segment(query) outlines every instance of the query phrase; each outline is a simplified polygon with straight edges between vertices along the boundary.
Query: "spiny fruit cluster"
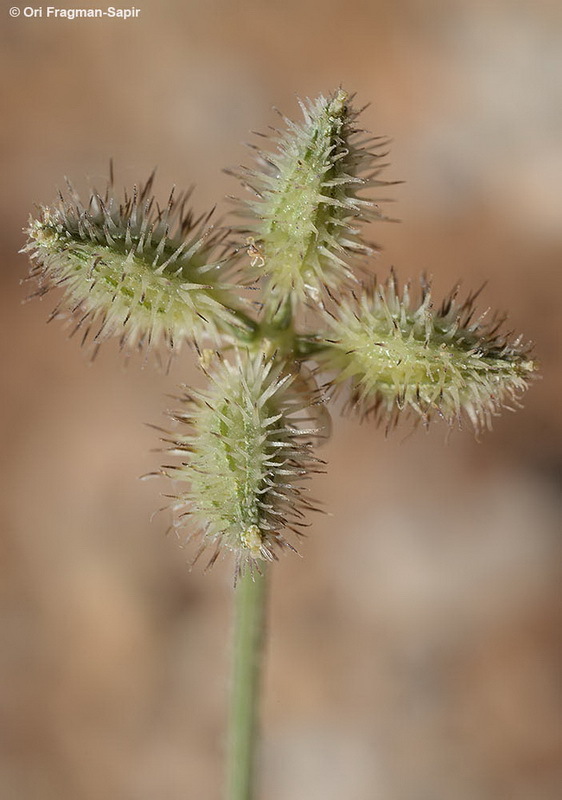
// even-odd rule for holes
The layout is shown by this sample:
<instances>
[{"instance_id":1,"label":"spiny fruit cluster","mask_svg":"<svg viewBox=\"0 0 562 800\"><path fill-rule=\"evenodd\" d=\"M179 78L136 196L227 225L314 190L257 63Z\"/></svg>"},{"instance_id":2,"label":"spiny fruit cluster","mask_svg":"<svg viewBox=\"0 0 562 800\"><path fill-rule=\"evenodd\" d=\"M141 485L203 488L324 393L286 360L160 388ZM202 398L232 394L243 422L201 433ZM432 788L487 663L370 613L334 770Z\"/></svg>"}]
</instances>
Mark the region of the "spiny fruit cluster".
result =
<instances>
[{"instance_id":1,"label":"spiny fruit cluster","mask_svg":"<svg viewBox=\"0 0 562 800\"><path fill-rule=\"evenodd\" d=\"M64 297L53 313L74 321L74 332L82 330L82 342L92 344L95 352L102 340L117 335L123 348L142 349L164 343L171 351L185 340L204 335L216 339L233 327L245 330L244 320L226 300L232 301L225 275L234 262L219 252L224 245L225 231L215 231L208 225L210 215L196 217L185 207L189 195L171 192L167 205L160 209L152 194L153 176L121 200L115 195L112 177L103 195L94 191L85 205L69 183L67 197L61 193L57 204L51 208L43 208L40 218L30 222L28 250L34 265L30 275L38 282L37 294L42 295L54 287L64 287Z\"/></svg>"},{"instance_id":2,"label":"spiny fruit cluster","mask_svg":"<svg viewBox=\"0 0 562 800\"><path fill-rule=\"evenodd\" d=\"M399 294L395 275L393 271L385 284L367 286L360 296L348 295L339 304L337 314L329 314L329 347L319 354L319 361L334 372L334 386L348 385L351 405L365 415L387 420L388 427L395 425L401 412L411 409L426 425L434 414L451 423L460 423L464 412L476 430L491 426L492 418L509 402L516 402L518 396L526 387L534 366L529 357L530 347L519 339L510 342L500 331L503 319L493 318L487 321L487 313L475 318L475 301L479 292L468 296L462 303L457 302L458 287L435 309L430 287L423 279L420 284L420 301L414 304L407 284Z\"/></svg>"},{"instance_id":3,"label":"spiny fruit cluster","mask_svg":"<svg viewBox=\"0 0 562 800\"><path fill-rule=\"evenodd\" d=\"M299 533L313 505L302 483L321 465L312 449L328 429L327 400L344 390L351 407L394 425L401 411L410 411L425 423L436 415L453 424L465 415L476 429L486 426L506 402L516 400L532 378L536 367L520 338L510 342L500 331L501 320L475 317L474 295L459 303L455 292L436 309L428 286L422 281L419 301L413 302L408 285L400 293L393 273L385 284L359 278L373 246L361 235L363 223L385 218L370 190L389 184L380 179L384 141L361 131L349 97L341 88L332 95L301 104L304 119L299 125L283 117L285 131L276 131L270 150L255 149L257 166L236 173L252 197L243 203L245 224L214 231L208 214L196 218L186 207L188 195L172 196L162 209L152 197L152 179L119 200L111 183L103 195L94 191L84 204L73 189L29 224L27 246L39 295L60 286L64 296L51 316L67 317L91 344L116 335L125 349L144 350L159 343L170 352L186 341L195 344L209 386L199 391L183 389L180 410L172 415L177 427L163 439L181 463L161 468L179 487L172 503L178 528L186 524L202 538L199 552L210 544L212 563L223 549L235 552L237 571L276 558L278 550L291 546L285 532ZM262 302L250 304L237 291L253 282L262 292ZM230 351L228 359L216 350L222 346Z\"/></svg>"},{"instance_id":4,"label":"spiny fruit cluster","mask_svg":"<svg viewBox=\"0 0 562 800\"><path fill-rule=\"evenodd\" d=\"M298 391L299 373L289 370L283 361L266 360L259 354L249 358L236 357L233 363L217 358L217 365L208 373L209 383L207 390L197 392L187 388L181 398L182 409L171 416L183 427L187 422L187 429L172 433L170 453L188 459L178 466L164 467L166 474L177 481L179 489L175 504L178 511L186 511L203 535L203 543L214 546L213 561L223 546L240 553L244 559L274 559L277 547L295 549L282 533L288 529L299 536L306 525L305 512L314 508L301 485L312 472L318 472L320 461L313 455L312 445L316 430L303 427L311 422L309 395Z\"/></svg>"},{"instance_id":5,"label":"spiny fruit cluster","mask_svg":"<svg viewBox=\"0 0 562 800\"><path fill-rule=\"evenodd\" d=\"M385 218L373 199L363 196L363 191L390 184L377 178L385 165L380 163L385 154L379 152L388 142L382 137L371 137L355 126L358 112L350 108L346 92L340 90L327 100L323 97L301 104L304 120L300 126L283 117L288 132L275 136L276 151L272 153L255 148L257 169L244 168L236 174L251 191L252 199L245 202L248 219L246 231L259 241L262 249L254 264L254 275L268 279L269 290L283 298L290 297L294 311L305 297L319 303L325 297L325 290L339 290L357 281L352 265L359 255L365 256L373 253L375 249L361 237L358 225L372 220Z\"/></svg>"}]
</instances>

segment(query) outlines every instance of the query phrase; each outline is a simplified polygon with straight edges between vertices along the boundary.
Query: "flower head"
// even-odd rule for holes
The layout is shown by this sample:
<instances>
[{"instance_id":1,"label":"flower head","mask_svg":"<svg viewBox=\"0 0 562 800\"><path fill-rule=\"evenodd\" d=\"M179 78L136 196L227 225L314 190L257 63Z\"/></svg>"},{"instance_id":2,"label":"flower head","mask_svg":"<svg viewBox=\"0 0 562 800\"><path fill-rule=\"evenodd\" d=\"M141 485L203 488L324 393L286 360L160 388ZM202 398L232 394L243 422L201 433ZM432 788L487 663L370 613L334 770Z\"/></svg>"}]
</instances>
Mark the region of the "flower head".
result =
<instances>
[{"instance_id":1,"label":"flower head","mask_svg":"<svg viewBox=\"0 0 562 800\"><path fill-rule=\"evenodd\" d=\"M70 318L83 333L83 341L96 345L110 336L120 336L121 344L135 350L163 342L171 349L185 340L204 335L214 337L219 332L241 324L230 306L234 304L225 281L226 265L218 252L225 235L208 227L209 215L196 219L185 207L187 195L174 196L173 190L165 208L159 208L151 193L153 176L120 202L110 185L103 196L94 191L85 205L70 186L68 196L60 195L59 201L53 208L43 208L39 218L31 220L28 230L29 240L25 250L30 253L33 265L31 275L39 284L36 295L42 295L54 287L64 288L63 299L52 315Z\"/></svg>"},{"instance_id":2,"label":"flower head","mask_svg":"<svg viewBox=\"0 0 562 800\"><path fill-rule=\"evenodd\" d=\"M451 423L466 415L476 429L490 426L492 417L507 403L515 399L527 386L537 366L530 358L530 346L522 343L521 338L511 341L499 331L503 319L475 318L474 294L459 304L456 289L438 308L434 308L430 288L422 281L420 302L412 302L408 284L400 295L395 278L393 274L384 285L374 285L359 296L351 295L338 304L337 312L329 321L328 346L320 356L323 366L335 371L335 385L347 383L351 388L350 402L362 413L387 418L392 425L402 410L412 410L426 422L436 414Z\"/></svg>"},{"instance_id":3,"label":"flower head","mask_svg":"<svg viewBox=\"0 0 562 800\"><path fill-rule=\"evenodd\" d=\"M360 224L375 218L384 218L373 199L362 196L363 191L388 183L376 179L384 165L379 163L385 153L376 153L386 142L366 135L355 125L359 113L350 106L348 94L341 89L330 96L300 103L304 119L299 125L283 117L287 129L274 137L276 148L274 153L257 150L258 169L245 169L237 175L255 196L246 203L248 220L246 229L255 275L268 279L268 290L284 298L290 293L293 306L308 299L322 301L326 288L335 290L355 280L351 265L357 258L374 252L372 246L362 239Z\"/></svg>"},{"instance_id":4,"label":"flower head","mask_svg":"<svg viewBox=\"0 0 562 800\"><path fill-rule=\"evenodd\" d=\"M302 484L320 463L312 454L312 441L318 432L310 424L308 409L313 399L304 389L298 372L291 371L288 365L278 360L267 360L261 355L251 357L238 353L233 363L217 358L209 373L210 387L202 391L186 390L182 398L182 409L171 416L182 426L172 435L170 452L186 459L181 465L164 467L164 473L178 482L178 492L174 506L176 511L185 511L176 518L176 527L180 527L184 516L192 517L202 534L201 552L207 545L214 548L212 562L223 548L236 554L238 571L248 564L277 558L277 549L285 547L294 549L285 537L285 529L300 535L306 511L314 508L305 495Z\"/></svg>"}]
</instances>

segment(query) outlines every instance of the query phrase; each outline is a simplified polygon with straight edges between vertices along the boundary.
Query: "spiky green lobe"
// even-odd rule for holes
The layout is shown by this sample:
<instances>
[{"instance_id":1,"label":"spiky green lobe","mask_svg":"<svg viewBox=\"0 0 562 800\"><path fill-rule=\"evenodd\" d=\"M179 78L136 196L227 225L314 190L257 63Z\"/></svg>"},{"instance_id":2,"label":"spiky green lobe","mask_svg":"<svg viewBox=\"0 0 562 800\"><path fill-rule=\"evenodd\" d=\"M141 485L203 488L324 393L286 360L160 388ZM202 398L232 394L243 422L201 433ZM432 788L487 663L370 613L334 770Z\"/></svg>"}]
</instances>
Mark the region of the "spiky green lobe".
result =
<instances>
[{"instance_id":1,"label":"spiky green lobe","mask_svg":"<svg viewBox=\"0 0 562 800\"><path fill-rule=\"evenodd\" d=\"M71 186L68 197L61 196L54 208L43 208L40 217L31 221L28 231L29 240L25 250L31 254L32 264L31 276L38 282L37 296L59 286L64 289L63 299L51 316L61 316L75 321L75 330L83 330L83 342L98 343L111 336L118 336L127 348L140 349L163 342L172 349L186 339L203 336L215 337L221 332L245 327L233 307L239 302L229 293L225 278L225 266L218 253L223 235L207 227L208 216L196 219L185 208L186 194L174 199L173 191L166 208L160 210L151 193L153 178L120 202L109 186L103 197L94 191L85 206Z\"/></svg>"},{"instance_id":2,"label":"spiky green lobe","mask_svg":"<svg viewBox=\"0 0 562 800\"><path fill-rule=\"evenodd\" d=\"M217 359L209 374L211 384L207 390L199 392L188 390L182 398L182 409L172 416L186 429L174 432L171 452L187 459L178 467L163 467L164 473L177 481L180 487L175 510L187 509L176 519L179 526L186 515L196 524L196 529L203 534L201 550L208 546L214 547L213 562L223 548L236 553L238 571L246 565L277 558L277 549L290 546L283 533L287 529L299 533L304 524L304 513L313 508L303 493L302 484L312 471L318 471L318 460L312 455L312 439L316 431L304 428L311 399L310 393L303 393L298 373L287 371L287 365L261 356L249 357L239 355L234 363Z\"/></svg>"},{"instance_id":3,"label":"spiky green lobe","mask_svg":"<svg viewBox=\"0 0 562 800\"><path fill-rule=\"evenodd\" d=\"M375 285L359 297L351 296L338 304L337 314L330 321L329 347L320 356L323 365L336 373L334 380L336 385L348 382L351 388L351 402L362 414L372 414L378 418L386 417L391 425L396 423L400 410L412 410L426 422L436 414L450 423L460 422L463 413L477 429L490 426L491 420L503 406L516 399L527 387L536 368L529 356L530 347L517 339L511 342L499 332L503 320L474 319L476 295L469 296L465 302L457 303L455 290L438 309L434 308L429 287L422 282L420 302L412 302L408 285L399 294L394 275L383 285Z\"/></svg>"},{"instance_id":4,"label":"spiky green lobe","mask_svg":"<svg viewBox=\"0 0 562 800\"><path fill-rule=\"evenodd\" d=\"M347 92L340 90L331 95L301 104L304 120L300 125L284 118L287 130L273 139L277 146L273 153L257 150L258 170L245 170L238 176L258 197L247 202L250 220L246 232L252 234L249 244L255 274L268 279L268 290L282 298L292 293L293 310L298 303L310 299L321 302L325 288L337 290L355 280L351 264L359 257L374 251L360 236L360 223L382 216L373 199L360 196L363 190L387 184L375 178L383 167L377 164L382 155L371 152L385 143L365 135L356 126L357 112L349 105Z\"/></svg>"}]
</instances>

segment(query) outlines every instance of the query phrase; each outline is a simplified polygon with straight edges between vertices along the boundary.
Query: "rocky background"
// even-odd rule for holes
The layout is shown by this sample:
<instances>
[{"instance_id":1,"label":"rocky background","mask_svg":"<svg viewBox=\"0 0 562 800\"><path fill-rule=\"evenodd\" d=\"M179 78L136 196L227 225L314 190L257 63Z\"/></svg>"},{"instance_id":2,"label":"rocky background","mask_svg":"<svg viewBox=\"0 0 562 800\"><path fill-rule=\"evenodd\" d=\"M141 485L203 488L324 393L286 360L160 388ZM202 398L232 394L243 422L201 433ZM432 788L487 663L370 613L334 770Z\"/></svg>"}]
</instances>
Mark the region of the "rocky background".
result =
<instances>
[{"instance_id":1,"label":"rocky background","mask_svg":"<svg viewBox=\"0 0 562 800\"><path fill-rule=\"evenodd\" d=\"M373 268L384 277L392 264L404 280L428 271L440 295L460 278L467 290L488 282L480 304L509 310L512 327L535 341L542 374L516 414L507 413L478 442L469 430L447 433L441 426L408 437L408 425L387 440L379 428L336 418L333 439L324 449L330 472L315 481L314 491L333 516L317 516L299 557L285 557L275 570L270 607L271 632L265 682L261 796L271 800L554 800L562 792L560 514L562 372L560 367L562 124L562 6L549 0L286 0L279 4L247 0L140 1L140 18L125 21L10 18L6 3L1 18L2 152L1 298L2 410L0 585L0 797L10 800L209 800L220 797L230 626L231 564L225 559L208 574L186 568L190 555L167 531L166 514L150 519L168 486L136 479L160 464L155 435L143 422L161 423L176 383L200 381L188 351L167 377L133 362L125 371L113 346L106 346L93 367L57 323L45 326L53 299L21 305L26 259L17 253L33 203L50 203L65 176L102 185L110 156L115 159L118 185L141 180L157 165L160 194L196 183L195 205L203 210L239 188L220 169L249 159L241 143L276 121L272 104L298 118L297 96L313 96L341 85L357 92L367 128L394 138L388 177L408 181L391 192L401 224L378 224L372 234L385 248Z\"/></svg>"}]
</instances>

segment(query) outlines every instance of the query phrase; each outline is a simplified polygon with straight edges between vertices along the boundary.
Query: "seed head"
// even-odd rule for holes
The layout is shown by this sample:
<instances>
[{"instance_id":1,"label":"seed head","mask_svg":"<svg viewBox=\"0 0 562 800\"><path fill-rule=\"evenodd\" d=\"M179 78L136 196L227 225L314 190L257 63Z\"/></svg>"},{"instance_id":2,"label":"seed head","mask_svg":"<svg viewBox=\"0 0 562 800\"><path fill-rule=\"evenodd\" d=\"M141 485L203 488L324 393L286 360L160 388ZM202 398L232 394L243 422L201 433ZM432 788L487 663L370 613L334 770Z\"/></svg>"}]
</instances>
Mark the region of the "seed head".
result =
<instances>
[{"instance_id":1,"label":"seed head","mask_svg":"<svg viewBox=\"0 0 562 800\"><path fill-rule=\"evenodd\" d=\"M277 359L267 360L261 355L249 357L238 353L234 363L217 359L209 372L210 388L199 392L187 389L182 397L182 409L172 416L182 427L172 435L170 452L186 459L179 467L163 467L164 474L178 481L179 489L174 508L177 513L176 527L181 527L185 517L190 517L203 537L200 552L207 546L214 547L211 564L223 548L236 553L237 571L262 560L276 559L278 549L292 546L284 536L287 529L299 535L305 525L304 515L314 507L305 496L302 484L321 462L312 455L312 441L318 431L310 428L308 409L312 399L299 380L299 374Z\"/></svg>"},{"instance_id":2,"label":"seed head","mask_svg":"<svg viewBox=\"0 0 562 800\"><path fill-rule=\"evenodd\" d=\"M173 190L165 209L159 208L151 193L153 176L120 202L110 184L103 196L94 191L85 205L70 184L68 196L61 196L53 208L42 208L39 218L31 220L28 230L29 240L24 250L31 254L32 264L31 277L39 283L35 295L42 296L54 287L63 287L65 296L50 317L62 316L75 322L73 333L81 329L84 343L89 342L94 347L108 337L117 336L128 349L143 349L163 342L172 350L184 340L200 336L215 337L230 326L240 325L230 306L235 304L224 281L227 267L218 252L225 235L208 227L209 215L196 219L185 207L188 195L174 196Z\"/></svg>"},{"instance_id":3,"label":"seed head","mask_svg":"<svg viewBox=\"0 0 562 800\"><path fill-rule=\"evenodd\" d=\"M527 387L537 366L530 358L530 346L522 343L520 336L512 342L499 331L504 319L496 317L486 322L485 314L475 320L475 293L461 303L457 302L457 289L438 308L434 309L429 285L422 281L420 302L412 302L409 285L399 294L394 274L385 284L372 286L358 297L351 295L338 304L337 314L330 319L329 347L319 356L324 366L335 371L335 386L347 382L350 388L350 403L365 415L372 414L379 419L386 416L390 427L396 423L401 410L414 411L425 423L436 414L450 423L459 422L463 413L477 430L491 426L491 420L507 402L514 401Z\"/></svg>"},{"instance_id":4,"label":"seed head","mask_svg":"<svg viewBox=\"0 0 562 800\"><path fill-rule=\"evenodd\" d=\"M273 140L277 149L272 153L255 148L258 169L243 169L237 175L254 196L246 205L249 220L244 230L251 235L248 240L255 276L268 278L268 290L284 298L291 292L293 306L308 299L321 302L326 288L336 290L355 280L351 265L358 257L373 253L373 247L360 236L360 224L383 215L372 199L360 196L364 190L387 184L377 178L384 165L379 164L385 153L374 153L386 143L371 137L356 127L358 112L350 106L347 93L341 89L332 95L300 103L304 119L299 125L283 117L287 131L277 132Z\"/></svg>"}]
</instances>

